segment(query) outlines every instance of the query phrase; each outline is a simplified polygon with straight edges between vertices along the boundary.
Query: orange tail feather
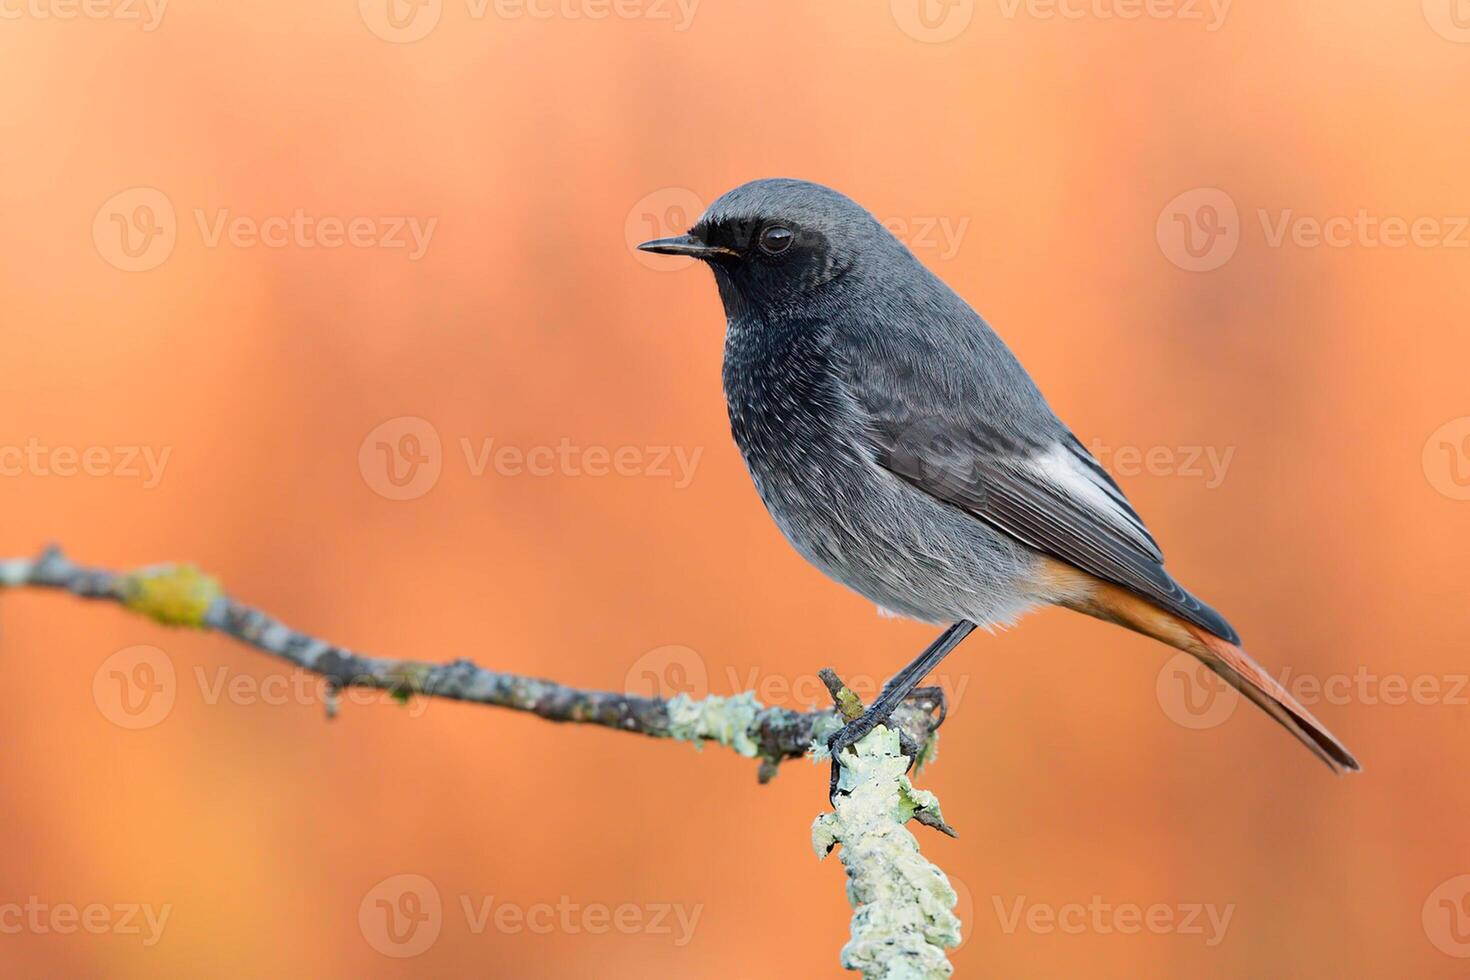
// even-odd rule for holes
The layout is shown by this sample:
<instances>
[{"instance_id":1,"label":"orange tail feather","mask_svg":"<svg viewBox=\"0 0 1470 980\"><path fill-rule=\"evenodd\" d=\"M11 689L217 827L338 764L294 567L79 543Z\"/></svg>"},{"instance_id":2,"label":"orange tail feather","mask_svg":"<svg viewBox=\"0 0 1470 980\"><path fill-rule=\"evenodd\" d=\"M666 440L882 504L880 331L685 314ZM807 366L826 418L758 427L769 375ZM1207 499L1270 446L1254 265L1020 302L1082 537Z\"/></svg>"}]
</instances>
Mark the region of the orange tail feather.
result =
<instances>
[{"instance_id":1,"label":"orange tail feather","mask_svg":"<svg viewBox=\"0 0 1470 980\"><path fill-rule=\"evenodd\" d=\"M1352 754L1327 729L1278 682L1246 654L1243 649L1167 612L1133 593L1072 568L1050 570L1055 584L1059 578L1067 581L1058 604L1131 629L1193 655L1243 695L1262 708L1338 774L1361 770Z\"/></svg>"}]
</instances>

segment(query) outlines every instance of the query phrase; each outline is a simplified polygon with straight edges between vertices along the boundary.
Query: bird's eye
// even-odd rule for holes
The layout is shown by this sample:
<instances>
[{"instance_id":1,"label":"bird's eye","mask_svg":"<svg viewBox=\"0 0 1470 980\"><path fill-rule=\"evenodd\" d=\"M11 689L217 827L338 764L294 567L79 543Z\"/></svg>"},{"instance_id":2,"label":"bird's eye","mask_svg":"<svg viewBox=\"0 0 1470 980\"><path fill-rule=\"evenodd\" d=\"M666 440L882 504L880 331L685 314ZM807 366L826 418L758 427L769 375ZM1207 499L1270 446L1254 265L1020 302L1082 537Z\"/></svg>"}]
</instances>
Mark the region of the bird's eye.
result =
<instances>
[{"instance_id":1,"label":"bird's eye","mask_svg":"<svg viewBox=\"0 0 1470 980\"><path fill-rule=\"evenodd\" d=\"M759 243L761 249L768 255L777 255L782 253L790 247L794 240L794 234L790 229L783 226L775 225L766 228L762 231Z\"/></svg>"}]
</instances>

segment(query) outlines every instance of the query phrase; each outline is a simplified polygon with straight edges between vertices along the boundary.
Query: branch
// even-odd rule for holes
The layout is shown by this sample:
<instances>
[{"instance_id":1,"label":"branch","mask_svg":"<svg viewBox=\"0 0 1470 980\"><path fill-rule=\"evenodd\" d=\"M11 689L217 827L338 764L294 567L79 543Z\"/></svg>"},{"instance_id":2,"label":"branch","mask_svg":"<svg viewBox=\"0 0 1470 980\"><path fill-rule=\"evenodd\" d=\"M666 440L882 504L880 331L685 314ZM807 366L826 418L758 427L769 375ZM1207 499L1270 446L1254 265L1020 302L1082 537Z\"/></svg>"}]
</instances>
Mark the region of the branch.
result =
<instances>
[{"instance_id":1,"label":"branch","mask_svg":"<svg viewBox=\"0 0 1470 980\"><path fill-rule=\"evenodd\" d=\"M693 700L683 693L667 700L576 689L551 681L486 670L463 658L446 664L369 657L310 636L226 595L216 580L189 564L154 565L125 572L78 566L53 546L34 559L0 559L0 590L27 587L61 589L83 598L113 602L163 624L216 631L328 679L328 717L336 714L336 692L349 686L387 690L403 701L417 694L529 712L550 721L578 723L694 743L715 742L760 761L759 778L768 782L783 761L811 753L824 759L827 738L863 711L861 702L829 669L821 672L839 708L801 712L761 705L751 692ZM952 973L943 949L959 944L959 923L951 912L956 896L942 872L923 858L904 824L911 818L952 835L932 794L913 788L899 730L921 763L932 758L942 706L938 696L910 700L837 760L841 773L832 811L817 818L811 833L819 857L841 844L854 913L851 940L842 950L842 965L875 980L927 980Z\"/></svg>"},{"instance_id":2,"label":"branch","mask_svg":"<svg viewBox=\"0 0 1470 980\"><path fill-rule=\"evenodd\" d=\"M909 760L903 753L899 732L881 724L837 759L840 774L832 812L820 815L812 826L812 843L820 859L842 843L841 859L848 876L848 898L854 910L850 939L841 952L841 965L875 980L940 980L953 974L944 950L960 945L960 922L952 911L958 897L942 870L925 859L905 825L911 818L955 837L954 831L944 822L936 796L913 786L907 775ZM863 712L861 702L829 668L821 673L844 719L850 722Z\"/></svg>"},{"instance_id":3,"label":"branch","mask_svg":"<svg viewBox=\"0 0 1470 980\"><path fill-rule=\"evenodd\" d=\"M350 686L387 690L403 701L416 695L476 703L531 713L550 721L588 724L658 738L725 745L745 757L762 759L758 775L763 783L772 778L781 762L803 756L841 726L834 710L796 711L762 705L751 692L694 699L682 693L668 700L577 689L553 681L487 670L464 658L445 664L369 657L288 627L272 616L225 595L217 581L189 564L157 565L124 572L79 566L53 546L34 559L0 559L0 589L30 587L61 589L83 598L114 602L161 623L217 631L327 679L331 693ZM937 726L936 702L922 700L902 706L892 719L919 745L928 745ZM335 698L328 698L328 714L335 713Z\"/></svg>"}]
</instances>

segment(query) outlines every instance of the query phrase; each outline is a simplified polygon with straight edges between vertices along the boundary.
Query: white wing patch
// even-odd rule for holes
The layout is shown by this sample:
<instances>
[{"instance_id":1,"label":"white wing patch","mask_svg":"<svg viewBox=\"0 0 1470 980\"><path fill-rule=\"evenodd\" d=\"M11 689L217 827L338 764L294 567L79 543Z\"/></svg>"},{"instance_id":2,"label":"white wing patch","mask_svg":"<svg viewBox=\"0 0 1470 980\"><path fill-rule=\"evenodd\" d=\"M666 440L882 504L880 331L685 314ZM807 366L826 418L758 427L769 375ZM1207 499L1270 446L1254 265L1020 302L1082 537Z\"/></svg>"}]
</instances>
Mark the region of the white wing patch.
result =
<instances>
[{"instance_id":1,"label":"white wing patch","mask_svg":"<svg viewBox=\"0 0 1470 980\"><path fill-rule=\"evenodd\" d=\"M1136 544L1146 553L1156 556L1156 560L1162 560L1157 546L1137 515L1120 493L1065 445L1058 443L1045 452L1023 460L1027 468L1042 478L1061 495L1081 505Z\"/></svg>"}]
</instances>

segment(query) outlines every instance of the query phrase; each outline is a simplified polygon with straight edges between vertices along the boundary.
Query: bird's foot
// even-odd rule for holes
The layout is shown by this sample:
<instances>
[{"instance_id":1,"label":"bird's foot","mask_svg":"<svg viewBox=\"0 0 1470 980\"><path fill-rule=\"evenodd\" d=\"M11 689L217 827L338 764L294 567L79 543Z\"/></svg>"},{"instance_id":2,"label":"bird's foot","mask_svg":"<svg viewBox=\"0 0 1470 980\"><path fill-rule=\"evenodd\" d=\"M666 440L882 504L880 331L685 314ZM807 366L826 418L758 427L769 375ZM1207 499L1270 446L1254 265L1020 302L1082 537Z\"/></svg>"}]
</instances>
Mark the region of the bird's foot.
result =
<instances>
[{"instance_id":1,"label":"bird's foot","mask_svg":"<svg viewBox=\"0 0 1470 980\"><path fill-rule=\"evenodd\" d=\"M919 687L910 692L904 700L911 702L926 710L933 711L937 710L938 714L931 727L931 731L937 731L947 718L948 705L946 693L942 687L937 686Z\"/></svg>"},{"instance_id":2,"label":"bird's foot","mask_svg":"<svg viewBox=\"0 0 1470 980\"><path fill-rule=\"evenodd\" d=\"M891 710L883 710L880 705L875 705L831 735L826 742L831 759L831 774L829 784L829 801L835 802L841 770L840 753L853 746L881 725L885 724L891 715ZM946 704L944 692L939 687L915 689L906 699L929 703L938 708L940 715L933 728L937 729L944 719ZM909 760L905 772L912 769L922 748L911 736L900 727L894 727L898 735L901 753Z\"/></svg>"}]
</instances>

